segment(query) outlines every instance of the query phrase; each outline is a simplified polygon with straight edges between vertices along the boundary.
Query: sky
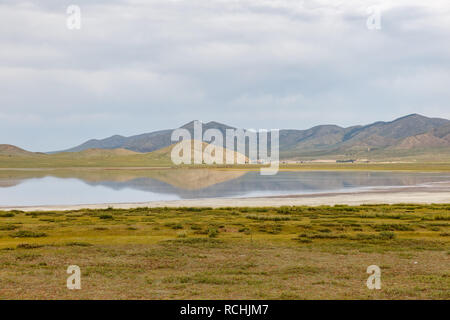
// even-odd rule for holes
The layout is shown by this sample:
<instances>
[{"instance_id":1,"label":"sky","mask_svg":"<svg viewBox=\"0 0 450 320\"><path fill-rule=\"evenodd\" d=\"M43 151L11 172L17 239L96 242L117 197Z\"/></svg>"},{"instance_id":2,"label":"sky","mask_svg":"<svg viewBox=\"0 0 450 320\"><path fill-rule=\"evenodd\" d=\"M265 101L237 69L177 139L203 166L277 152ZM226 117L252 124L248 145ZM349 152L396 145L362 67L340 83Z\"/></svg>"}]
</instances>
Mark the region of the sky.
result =
<instances>
[{"instance_id":1,"label":"sky","mask_svg":"<svg viewBox=\"0 0 450 320\"><path fill-rule=\"evenodd\" d=\"M42 0L36 1L0 0L0 143L12 144L33 151L48 151L66 149L92 138L103 138L116 134L128 136L163 129L178 127L192 120L216 121L243 128L268 129L276 128L305 129L321 124L334 124L345 126L390 120L413 113L450 119L450 2L446 0L205 0ZM70 4L80 7L81 29L68 28L66 20L74 21L72 12L66 13Z\"/></svg>"}]
</instances>

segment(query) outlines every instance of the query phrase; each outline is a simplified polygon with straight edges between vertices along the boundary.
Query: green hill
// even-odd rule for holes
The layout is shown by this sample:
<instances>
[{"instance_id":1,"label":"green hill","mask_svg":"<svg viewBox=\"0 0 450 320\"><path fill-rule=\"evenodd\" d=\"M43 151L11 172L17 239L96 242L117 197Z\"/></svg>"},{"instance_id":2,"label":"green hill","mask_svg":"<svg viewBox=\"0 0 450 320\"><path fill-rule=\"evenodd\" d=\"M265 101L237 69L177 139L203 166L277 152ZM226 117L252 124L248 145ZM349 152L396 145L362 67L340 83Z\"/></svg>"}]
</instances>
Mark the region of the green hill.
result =
<instances>
[{"instance_id":1,"label":"green hill","mask_svg":"<svg viewBox=\"0 0 450 320\"><path fill-rule=\"evenodd\" d=\"M367 125L356 125L345 128L335 125L320 125L306 130L280 129L280 159L339 159L352 157L377 159L407 157L417 155L421 157L428 154L430 156L436 153L443 154L450 153L450 121L445 119L431 118L416 114L412 114L387 122L380 121ZM88 149L115 149L120 148L138 152L151 152L172 146L171 135L173 128L134 136L126 137L116 135L105 139L91 140L73 148L66 150L66 152L77 152ZM217 129L225 136L225 130L235 128L218 122L202 123L203 131L210 129ZM194 120L181 127L193 134Z\"/></svg>"}]
</instances>

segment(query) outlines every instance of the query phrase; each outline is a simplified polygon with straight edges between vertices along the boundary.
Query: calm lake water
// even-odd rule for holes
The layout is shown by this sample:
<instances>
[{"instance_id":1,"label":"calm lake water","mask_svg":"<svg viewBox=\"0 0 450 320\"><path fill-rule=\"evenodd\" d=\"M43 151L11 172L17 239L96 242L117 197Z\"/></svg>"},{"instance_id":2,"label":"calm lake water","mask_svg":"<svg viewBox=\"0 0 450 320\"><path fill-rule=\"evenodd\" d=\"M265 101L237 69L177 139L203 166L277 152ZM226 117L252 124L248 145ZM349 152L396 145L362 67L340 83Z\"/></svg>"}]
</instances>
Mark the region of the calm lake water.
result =
<instances>
[{"instance_id":1,"label":"calm lake water","mask_svg":"<svg viewBox=\"0 0 450 320\"><path fill-rule=\"evenodd\" d=\"M344 172L281 172L273 176L261 176L258 171L205 170L201 169L193 170L80 170L8 171L0 172L0 206L57 205L133 202L224 197L246 197L337 192L349 192L374 188L428 185L435 182L450 181L450 175L440 173Z\"/></svg>"}]
</instances>

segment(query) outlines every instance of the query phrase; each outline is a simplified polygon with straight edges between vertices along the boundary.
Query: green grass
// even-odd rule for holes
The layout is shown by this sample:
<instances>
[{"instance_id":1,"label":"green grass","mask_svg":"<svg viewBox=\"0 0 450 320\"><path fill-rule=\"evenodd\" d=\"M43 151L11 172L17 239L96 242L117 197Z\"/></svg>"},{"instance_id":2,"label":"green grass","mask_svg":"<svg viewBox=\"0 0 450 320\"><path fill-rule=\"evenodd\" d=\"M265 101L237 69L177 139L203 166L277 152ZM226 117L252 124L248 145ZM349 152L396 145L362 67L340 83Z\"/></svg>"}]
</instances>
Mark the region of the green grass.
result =
<instances>
[{"instance_id":1,"label":"green grass","mask_svg":"<svg viewBox=\"0 0 450 320\"><path fill-rule=\"evenodd\" d=\"M137 154L130 155L110 156L106 157L104 156L84 157L76 156L76 154L70 153L62 153L49 155L44 154L29 156L14 156L0 155L0 168L58 168L81 167L165 167L173 165L169 158L165 156L161 156L157 153Z\"/></svg>"},{"instance_id":2,"label":"green grass","mask_svg":"<svg viewBox=\"0 0 450 320\"><path fill-rule=\"evenodd\" d=\"M15 211L13 216L0 212L0 232L0 299L32 298L47 299L59 298L150 299L408 299L449 299L450 273L450 204L420 205L419 204L299 207L225 208L151 208L28 212ZM65 287L66 269L71 264L79 265L82 271L82 291L72 291ZM382 268L382 290L372 291L365 286L366 268L374 263Z\"/></svg>"},{"instance_id":3,"label":"green grass","mask_svg":"<svg viewBox=\"0 0 450 320\"><path fill-rule=\"evenodd\" d=\"M180 168L204 168L258 170L262 165L225 165L174 165L170 158L170 147L148 153L136 154L123 154L121 155L96 153L92 154L80 152L74 153L43 154L21 155L5 155L0 154L0 168L8 169L21 168L47 168L51 169L66 168L121 168L125 169L138 168L159 168L163 167ZM370 171L374 170L397 171L425 171L446 172L450 172L450 155L446 157L437 156L433 153L428 153L429 156L425 158L404 158L396 159L395 162L388 163L389 157L381 158L369 163L307 163L285 164L281 161L280 168L283 170L359 170Z\"/></svg>"}]
</instances>

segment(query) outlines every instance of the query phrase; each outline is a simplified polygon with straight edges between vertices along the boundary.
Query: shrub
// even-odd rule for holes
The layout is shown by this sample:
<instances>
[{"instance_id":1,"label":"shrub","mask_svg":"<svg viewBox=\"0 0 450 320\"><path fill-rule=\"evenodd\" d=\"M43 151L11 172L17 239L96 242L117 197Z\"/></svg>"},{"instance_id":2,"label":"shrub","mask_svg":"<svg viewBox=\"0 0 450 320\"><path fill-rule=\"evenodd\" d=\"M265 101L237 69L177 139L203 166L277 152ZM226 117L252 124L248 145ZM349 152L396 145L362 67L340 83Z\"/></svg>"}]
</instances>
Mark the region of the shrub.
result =
<instances>
[{"instance_id":1,"label":"shrub","mask_svg":"<svg viewBox=\"0 0 450 320\"><path fill-rule=\"evenodd\" d=\"M254 220L263 221L288 221L292 219L290 217L282 216L271 216L253 215L247 215L246 218Z\"/></svg>"},{"instance_id":2,"label":"shrub","mask_svg":"<svg viewBox=\"0 0 450 320\"><path fill-rule=\"evenodd\" d=\"M0 230L3 231L11 231L16 229L19 228L19 227L15 225L9 224L10 225L6 225L0 226Z\"/></svg>"},{"instance_id":3,"label":"shrub","mask_svg":"<svg viewBox=\"0 0 450 320\"><path fill-rule=\"evenodd\" d=\"M281 233L282 230L282 226L277 224L273 225L274 224L266 224L268 225L263 225L259 226L259 231L264 232L271 234L277 234Z\"/></svg>"},{"instance_id":4,"label":"shrub","mask_svg":"<svg viewBox=\"0 0 450 320\"><path fill-rule=\"evenodd\" d=\"M17 245L17 249L33 249L43 247L43 245L36 244L32 244L22 243L24 244L19 244Z\"/></svg>"},{"instance_id":5,"label":"shrub","mask_svg":"<svg viewBox=\"0 0 450 320\"><path fill-rule=\"evenodd\" d=\"M312 240L311 239L299 238L295 238L293 239L301 243L312 243Z\"/></svg>"},{"instance_id":6,"label":"shrub","mask_svg":"<svg viewBox=\"0 0 450 320\"><path fill-rule=\"evenodd\" d=\"M92 246L92 244L85 242L69 242L64 245L66 246L78 246L85 247Z\"/></svg>"},{"instance_id":7,"label":"shrub","mask_svg":"<svg viewBox=\"0 0 450 320\"><path fill-rule=\"evenodd\" d=\"M215 238L217 237L219 233L217 229L215 228L210 228L208 232L208 237L211 238Z\"/></svg>"},{"instance_id":8,"label":"shrub","mask_svg":"<svg viewBox=\"0 0 450 320\"><path fill-rule=\"evenodd\" d=\"M285 214L290 214L291 212L291 208L287 206L283 206L279 207L276 211L278 212L276 213Z\"/></svg>"},{"instance_id":9,"label":"shrub","mask_svg":"<svg viewBox=\"0 0 450 320\"><path fill-rule=\"evenodd\" d=\"M37 232L22 230L23 231L19 231L12 234L10 236L14 238L25 238L29 237L34 238L41 237L45 237L48 235L45 233L41 232Z\"/></svg>"},{"instance_id":10,"label":"shrub","mask_svg":"<svg viewBox=\"0 0 450 320\"><path fill-rule=\"evenodd\" d=\"M385 240L390 240L395 238L396 236L394 232L388 231L383 231L379 233L379 238Z\"/></svg>"},{"instance_id":11,"label":"shrub","mask_svg":"<svg viewBox=\"0 0 450 320\"><path fill-rule=\"evenodd\" d=\"M0 217L14 217L15 215L14 213L10 212L6 212L4 213L0 213Z\"/></svg>"},{"instance_id":12,"label":"shrub","mask_svg":"<svg viewBox=\"0 0 450 320\"><path fill-rule=\"evenodd\" d=\"M412 227L404 224L379 224L377 225L372 225L372 229L373 228L377 231L412 231L416 230Z\"/></svg>"},{"instance_id":13,"label":"shrub","mask_svg":"<svg viewBox=\"0 0 450 320\"><path fill-rule=\"evenodd\" d=\"M168 227L169 227L175 230L183 229L183 226L179 223L166 223L165 226Z\"/></svg>"}]
</instances>

